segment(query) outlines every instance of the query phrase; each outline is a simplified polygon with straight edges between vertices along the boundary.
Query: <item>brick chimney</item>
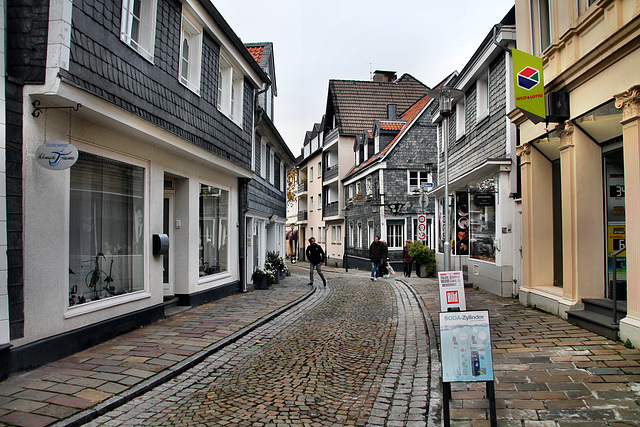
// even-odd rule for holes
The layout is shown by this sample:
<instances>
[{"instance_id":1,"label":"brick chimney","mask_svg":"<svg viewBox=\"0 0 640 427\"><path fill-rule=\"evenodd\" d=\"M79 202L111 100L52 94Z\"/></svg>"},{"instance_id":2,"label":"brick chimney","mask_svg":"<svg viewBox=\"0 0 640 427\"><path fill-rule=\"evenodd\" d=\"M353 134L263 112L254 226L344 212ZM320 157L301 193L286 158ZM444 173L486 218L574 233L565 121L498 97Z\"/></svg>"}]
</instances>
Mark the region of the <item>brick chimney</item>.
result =
<instances>
[{"instance_id":1,"label":"brick chimney","mask_svg":"<svg viewBox=\"0 0 640 427\"><path fill-rule=\"evenodd\" d=\"M395 71L389 71L375 70L373 76L373 81L376 82L393 82L397 79L397 75Z\"/></svg>"}]
</instances>

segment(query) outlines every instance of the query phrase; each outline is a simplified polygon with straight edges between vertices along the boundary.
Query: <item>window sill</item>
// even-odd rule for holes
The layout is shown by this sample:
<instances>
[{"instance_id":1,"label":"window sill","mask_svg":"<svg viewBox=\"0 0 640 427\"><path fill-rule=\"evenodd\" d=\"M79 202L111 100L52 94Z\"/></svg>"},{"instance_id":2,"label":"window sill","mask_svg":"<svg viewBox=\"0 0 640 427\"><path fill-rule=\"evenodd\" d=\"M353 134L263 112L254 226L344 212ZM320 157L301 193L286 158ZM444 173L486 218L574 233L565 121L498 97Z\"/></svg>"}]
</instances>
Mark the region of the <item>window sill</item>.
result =
<instances>
[{"instance_id":1,"label":"window sill","mask_svg":"<svg viewBox=\"0 0 640 427\"><path fill-rule=\"evenodd\" d=\"M217 108L220 113L226 117L234 124L240 128L242 128L242 125L227 112L219 107Z\"/></svg>"},{"instance_id":2,"label":"window sill","mask_svg":"<svg viewBox=\"0 0 640 427\"><path fill-rule=\"evenodd\" d=\"M197 82L197 84L194 84L189 81L184 79L185 78L180 77L179 80L180 83L192 92L198 96L200 96L200 91L199 87L201 82Z\"/></svg>"},{"instance_id":3,"label":"window sill","mask_svg":"<svg viewBox=\"0 0 640 427\"><path fill-rule=\"evenodd\" d=\"M198 286L209 285L207 284L212 284L217 281L231 277L231 273L227 271L228 272L222 272L200 277L198 280Z\"/></svg>"},{"instance_id":4,"label":"window sill","mask_svg":"<svg viewBox=\"0 0 640 427\"><path fill-rule=\"evenodd\" d=\"M95 312L101 310L132 302L152 297L150 293L145 291L136 291L124 295L116 296L72 306L67 308L67 310L64 314L64 318L67 319Z\"/></svg>"}]
</instances>

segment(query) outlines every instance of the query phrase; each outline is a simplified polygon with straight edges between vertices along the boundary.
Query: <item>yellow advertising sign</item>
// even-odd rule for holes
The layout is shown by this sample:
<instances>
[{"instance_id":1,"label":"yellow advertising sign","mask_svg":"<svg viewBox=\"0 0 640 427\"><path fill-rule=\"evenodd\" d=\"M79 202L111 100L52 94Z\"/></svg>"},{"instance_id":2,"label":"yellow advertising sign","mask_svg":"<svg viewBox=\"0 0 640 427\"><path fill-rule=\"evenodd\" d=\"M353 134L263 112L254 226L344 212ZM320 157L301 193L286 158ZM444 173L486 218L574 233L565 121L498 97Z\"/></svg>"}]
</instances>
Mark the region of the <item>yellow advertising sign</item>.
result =
<instances>
[{"instance_id":1,"label":"yellow advertising sign","mask_svg":"<svg viewBox=\"0 0 640 427\"><path fill-rule=\"evenodd\" d=\"M542 121L546 118L542 59L524 52L516 49L512 49L513 73L514 84L515 106L521 110L529 119L535 123Z\"/></svg>"}]
</instances>

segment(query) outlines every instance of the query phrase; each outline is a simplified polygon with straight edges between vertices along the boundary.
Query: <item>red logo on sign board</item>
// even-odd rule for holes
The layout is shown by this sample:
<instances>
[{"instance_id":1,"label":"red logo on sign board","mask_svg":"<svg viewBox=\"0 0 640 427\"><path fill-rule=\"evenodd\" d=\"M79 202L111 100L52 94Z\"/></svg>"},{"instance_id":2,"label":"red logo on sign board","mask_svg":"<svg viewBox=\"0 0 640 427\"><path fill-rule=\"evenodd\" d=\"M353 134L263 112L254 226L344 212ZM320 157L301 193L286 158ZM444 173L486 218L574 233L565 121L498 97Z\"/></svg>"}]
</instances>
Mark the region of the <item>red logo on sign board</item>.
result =
<instances>
[{"instance_id":1,"label":"red logo on sign board","mask_svg":"<svg viewBox=\"0 0 640 427\"><path fill-rule=\"evenodd\" d=\"M446 294L447 303L450 304L454 304L459 303L459 299L458 292L457 290L453 291L447 291Z\"/></svg>"}]
</instances>

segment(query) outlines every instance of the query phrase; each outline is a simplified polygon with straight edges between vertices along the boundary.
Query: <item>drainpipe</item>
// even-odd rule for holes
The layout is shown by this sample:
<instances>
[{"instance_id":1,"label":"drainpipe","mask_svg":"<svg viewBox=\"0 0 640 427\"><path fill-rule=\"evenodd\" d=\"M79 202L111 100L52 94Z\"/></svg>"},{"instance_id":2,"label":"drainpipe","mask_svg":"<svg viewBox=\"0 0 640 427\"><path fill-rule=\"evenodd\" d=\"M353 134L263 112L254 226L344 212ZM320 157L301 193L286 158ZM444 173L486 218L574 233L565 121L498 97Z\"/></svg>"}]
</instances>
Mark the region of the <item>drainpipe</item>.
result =
<instances>
[{"instance_id":1,"label":"drainpipe","mask_svg":"<svg viewBox=\"0 0 640 427\"><path fill-rule=\"evenodd\" d=\"M264 109L260 108L259 106L258 99L261 94L266 92L269 89L270 85L266 83L265 83L263 87L264 88L260 90L255 93L254 102L254 110L258 110L258 119L257 120L254 124L254 128L258 126L262 120L263 114L265 113Z\"/></svg>"}]
</instances>

